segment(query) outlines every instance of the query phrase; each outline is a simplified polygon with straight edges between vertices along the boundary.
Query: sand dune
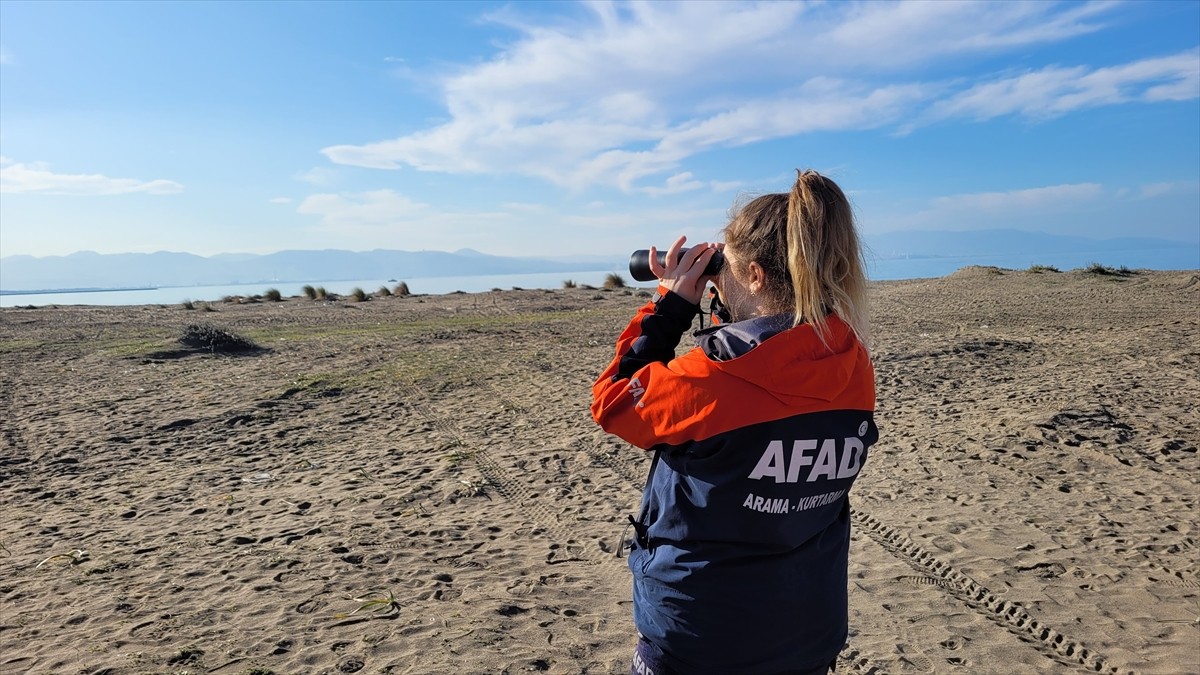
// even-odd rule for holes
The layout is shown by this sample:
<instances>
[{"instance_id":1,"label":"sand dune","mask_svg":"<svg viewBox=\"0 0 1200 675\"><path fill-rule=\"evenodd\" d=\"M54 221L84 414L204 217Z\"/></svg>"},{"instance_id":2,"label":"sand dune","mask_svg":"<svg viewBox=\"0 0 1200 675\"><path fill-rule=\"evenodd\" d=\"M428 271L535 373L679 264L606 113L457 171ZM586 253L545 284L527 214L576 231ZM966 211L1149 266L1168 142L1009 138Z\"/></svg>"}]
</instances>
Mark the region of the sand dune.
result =
<instances>
[{"instance_id":1,"label":"sand dune","mask_svg":"<svg viewBox=\"0 0 1200 675\"><path fill-rule=\"evenodd\" d=\"M628 574L617 550L623 519L638 503L648 457L596 429L588 413L590 382L611 357L615 336L644 298L636 292L575 289L376 299L370 302L217 304L215 313L170 306L0 309L0 673L625 673L633 644ZM1128 275L1011 272L972 267L942 279L873 284L881 438L856 486L850 589L852 634L839 673L1200 673L1200 567L1196 544L1200 472L1200 276L1191 272ZM176 342L186 324L206 322L256 341L264 351L235 356L185 350Z\"/></svg>"}]
</instances>

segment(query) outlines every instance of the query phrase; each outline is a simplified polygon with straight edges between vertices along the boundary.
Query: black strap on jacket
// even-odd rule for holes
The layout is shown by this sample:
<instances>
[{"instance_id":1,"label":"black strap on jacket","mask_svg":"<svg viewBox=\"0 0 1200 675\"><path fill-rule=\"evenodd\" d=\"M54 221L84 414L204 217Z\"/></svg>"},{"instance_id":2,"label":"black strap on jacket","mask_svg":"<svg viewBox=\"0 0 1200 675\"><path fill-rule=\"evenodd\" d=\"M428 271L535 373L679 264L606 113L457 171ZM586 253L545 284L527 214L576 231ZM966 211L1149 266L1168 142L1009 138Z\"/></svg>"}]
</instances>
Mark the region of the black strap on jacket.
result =
<instances>
[{"instance_id":1,"label":"black strap on jacket","mask_svg":"<svg viewBox=\"0 0 1200 675\"><path fill-rule=\"evenodd\" d=\"M636 520L632 515L627 516L628 522L623 528L617 545L615 549L615 557L620 558L626 546L626 536L630 527L634 527L636 545L644 549L649 547L648 526L645 522L648 508L648 502L643 496L643 502L641 510ZM660 451L655 449L644 490L649 490L655 470L660 462Z\"/></svg>"}]
</instances>

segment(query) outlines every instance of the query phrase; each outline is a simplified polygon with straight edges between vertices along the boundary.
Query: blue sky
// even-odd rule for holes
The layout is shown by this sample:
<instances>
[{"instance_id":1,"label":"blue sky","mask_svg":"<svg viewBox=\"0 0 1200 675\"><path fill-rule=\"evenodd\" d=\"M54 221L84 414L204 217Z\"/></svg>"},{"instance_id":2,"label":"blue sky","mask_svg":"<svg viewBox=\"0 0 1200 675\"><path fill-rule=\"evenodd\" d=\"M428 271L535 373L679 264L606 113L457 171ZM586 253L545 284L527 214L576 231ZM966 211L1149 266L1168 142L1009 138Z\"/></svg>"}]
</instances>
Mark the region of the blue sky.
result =
<instances>
[{"instance_id":1,"label":"blue sky","mask_svg":"<svg viewBox=\"0 0 1200 675\"><path fill-rule=\"evenodd\" d=\"M309 249L479 250L500 255L622 254L687 233L695 240L713 236L739 196L788 190L795 168L815 168L835 178L852 197L864 235L895 231L1006 228L1094 237L1145 236L1200 243L1200 2L772 3L546 3L0 2L0 255L176 250L202 254Z\"/></svg>"}]
</instances>

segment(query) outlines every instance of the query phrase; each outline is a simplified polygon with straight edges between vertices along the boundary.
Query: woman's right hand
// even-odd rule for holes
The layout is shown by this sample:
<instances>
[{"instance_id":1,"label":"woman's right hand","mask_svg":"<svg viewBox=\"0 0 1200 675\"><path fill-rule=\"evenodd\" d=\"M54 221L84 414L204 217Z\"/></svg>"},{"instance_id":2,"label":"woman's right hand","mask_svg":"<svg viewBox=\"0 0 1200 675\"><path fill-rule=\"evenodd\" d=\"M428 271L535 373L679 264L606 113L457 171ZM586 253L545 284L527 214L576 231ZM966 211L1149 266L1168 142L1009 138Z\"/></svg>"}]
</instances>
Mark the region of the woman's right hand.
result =
<instances>
[{"instance_id":1,"label":"woman's right hand","mask_svg":"<svg viewBox=\"0 0 1200 675\"><path fill-rule=\"evenodd\" d=\"M703 274L710 260L721 247L717 244L704 242L691 248L679 259L679 252L686 241L686 236L680 236L668 249L665 267L657 261L657 249L650 247L649 266L651 270L660 281L660 286L679 295L697 306L711 277Z\"/></svg>"}]
</instances>

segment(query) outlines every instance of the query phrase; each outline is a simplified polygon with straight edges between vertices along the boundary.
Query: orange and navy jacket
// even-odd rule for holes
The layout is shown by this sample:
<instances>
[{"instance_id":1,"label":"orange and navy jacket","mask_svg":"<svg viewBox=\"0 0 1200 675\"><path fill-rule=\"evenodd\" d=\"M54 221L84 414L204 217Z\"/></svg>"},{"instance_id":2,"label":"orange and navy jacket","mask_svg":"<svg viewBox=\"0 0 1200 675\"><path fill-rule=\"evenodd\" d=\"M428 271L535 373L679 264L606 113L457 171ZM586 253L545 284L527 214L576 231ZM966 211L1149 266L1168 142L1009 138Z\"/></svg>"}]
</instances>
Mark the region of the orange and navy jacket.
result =
<instances>
[{"instance_id":1,"label":"orange and navy jacket","mask_svg":"<svg viewBox=\"0 0 1200 675\"><path fill-rule=\"evenodd\" d=\"M791 315L720 324L697 334L698 346L676 358L675 349L700 308L660 286L654 300L642 307L618 339L616 357L593 386L592 416L608 432L655 454L628 562L634 576L634 618L638 631L662 650L673 670L689 673L771 673L822 668L833 661L847 638L847 569L850 532L848 492L876 440L874 372L867 352L841 318L830 314L824 343L809 324L793 326Z\"/></svg>"}]
</instances>

